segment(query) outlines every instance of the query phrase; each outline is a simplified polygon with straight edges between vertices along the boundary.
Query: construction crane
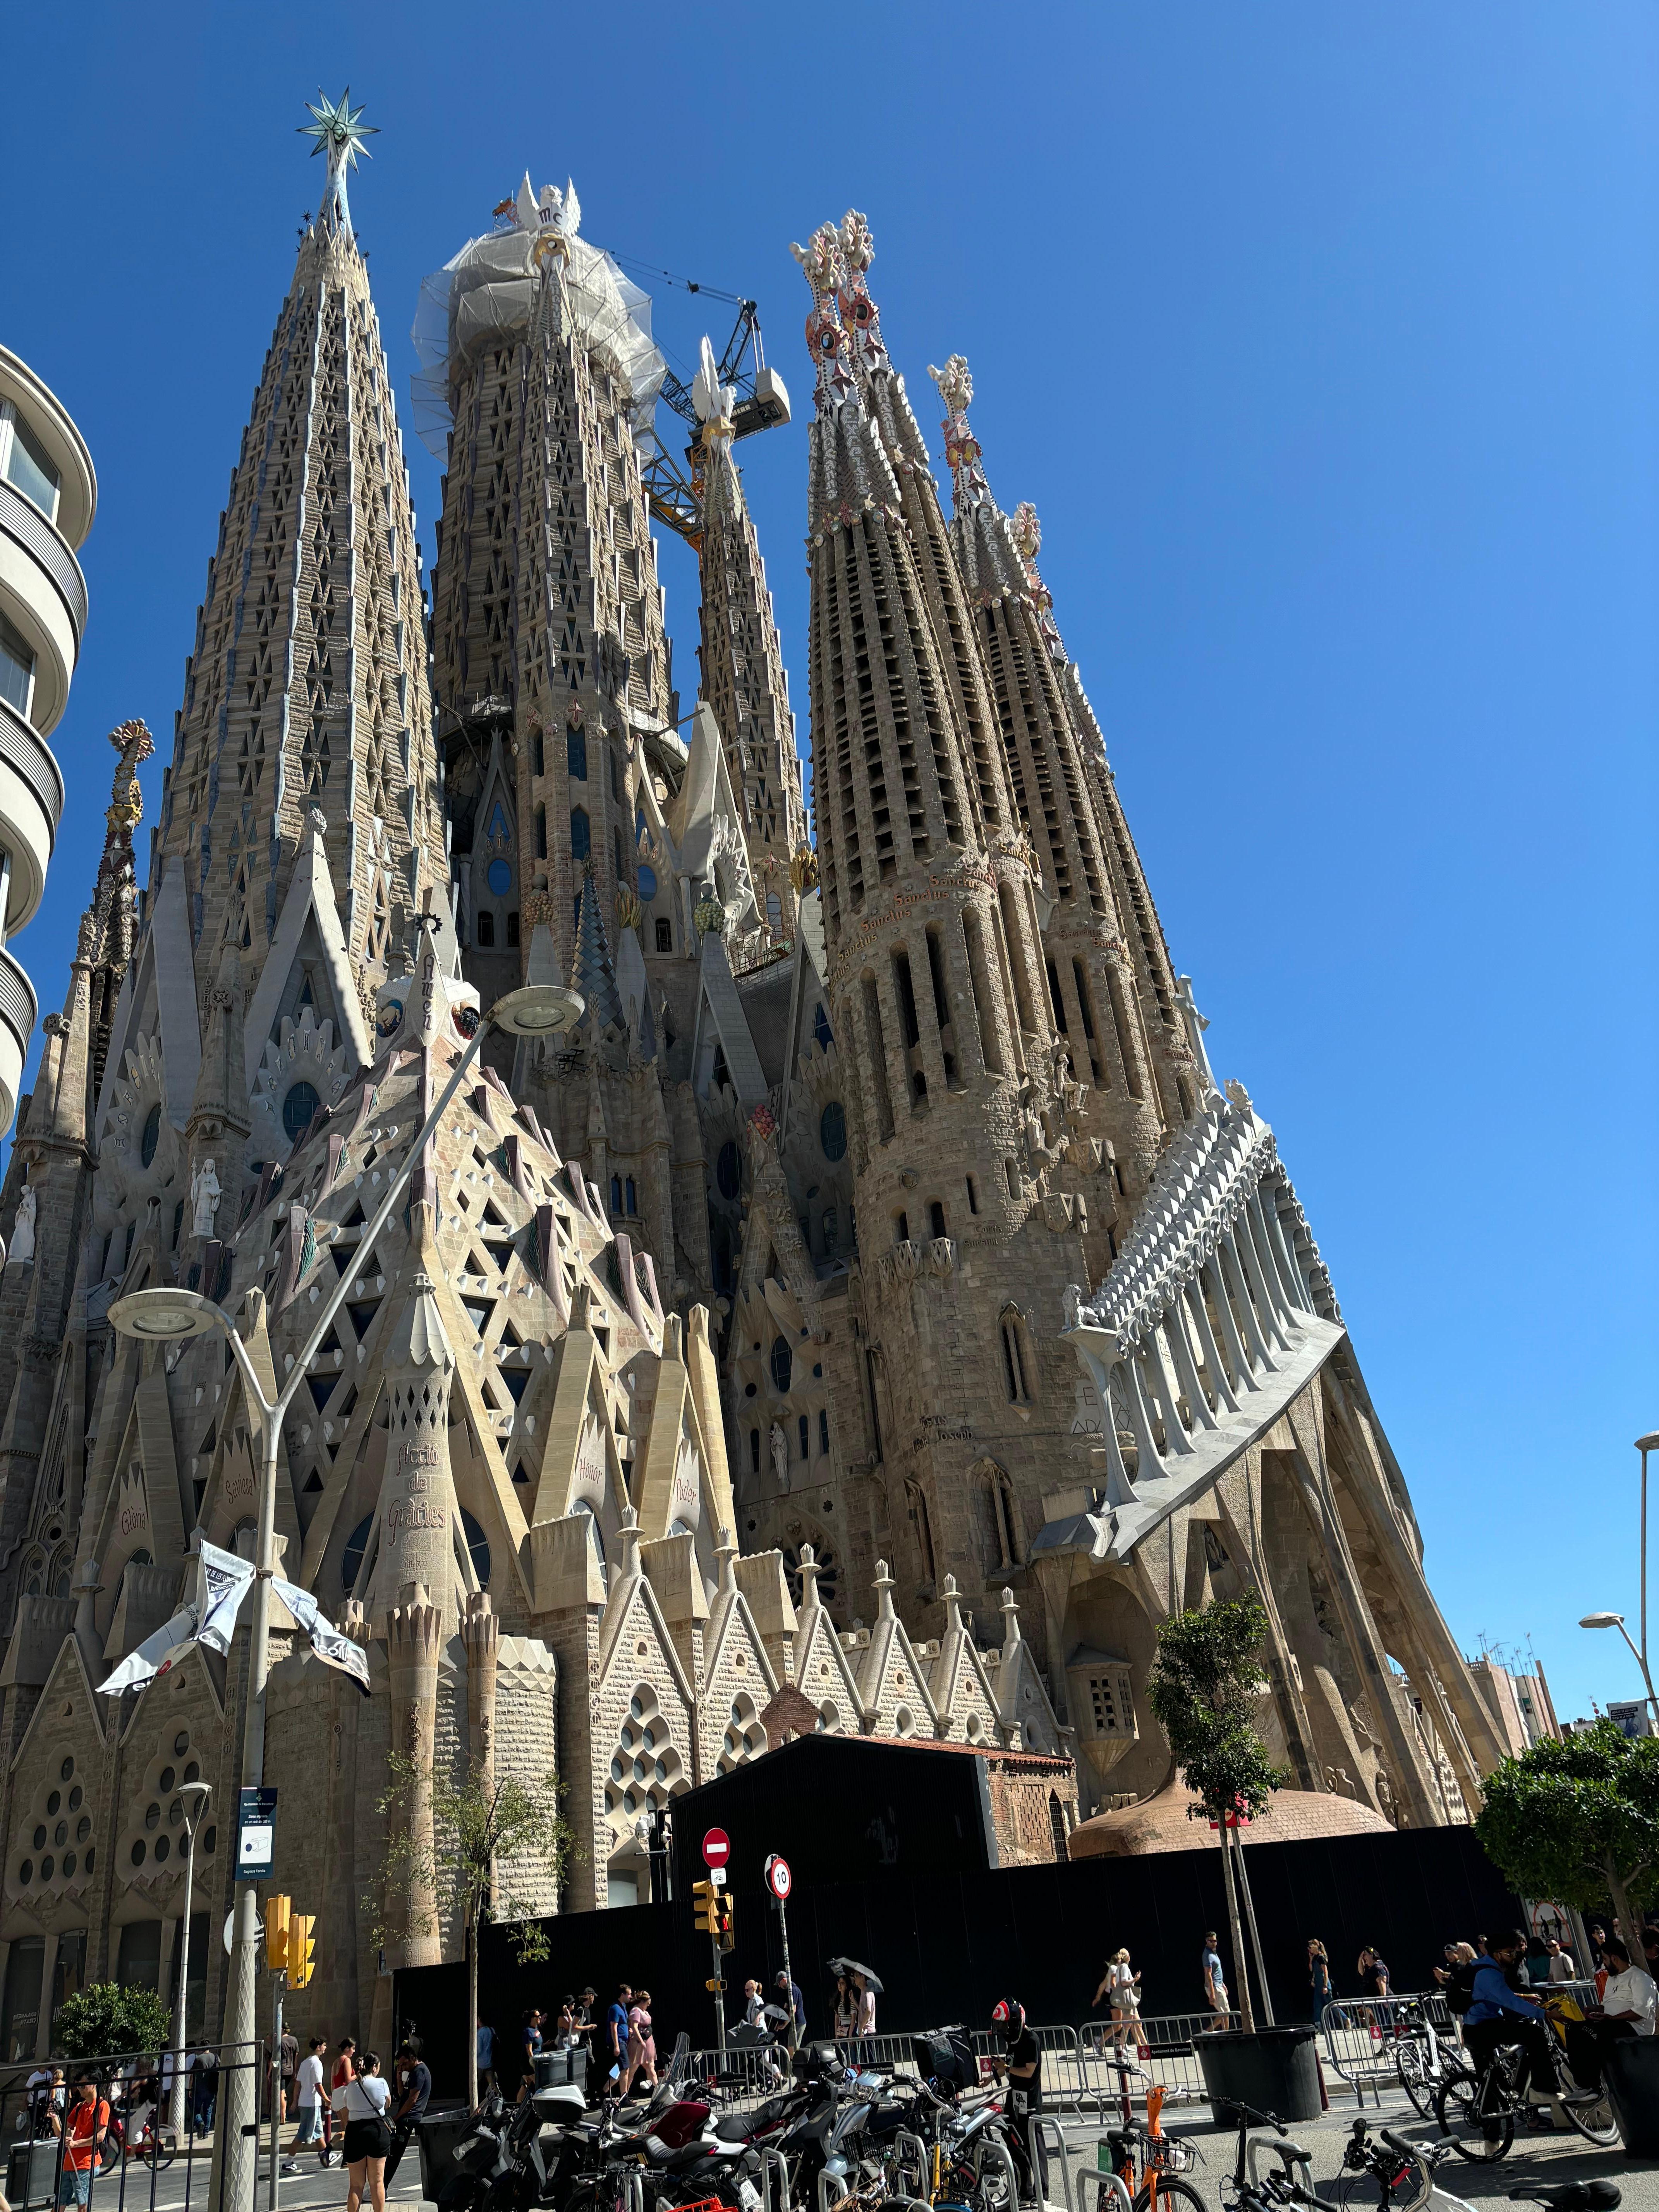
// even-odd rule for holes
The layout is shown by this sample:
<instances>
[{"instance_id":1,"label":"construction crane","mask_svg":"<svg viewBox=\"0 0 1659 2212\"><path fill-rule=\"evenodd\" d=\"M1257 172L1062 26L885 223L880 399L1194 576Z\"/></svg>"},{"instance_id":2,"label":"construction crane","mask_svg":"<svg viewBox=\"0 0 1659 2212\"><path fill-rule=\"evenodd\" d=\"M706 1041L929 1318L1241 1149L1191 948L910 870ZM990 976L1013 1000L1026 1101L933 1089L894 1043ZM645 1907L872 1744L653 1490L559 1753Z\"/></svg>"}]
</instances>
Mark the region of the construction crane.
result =
<instances>
[{"instance_id":1,"label":"construction crane","mask_svg":"<svg viewBox=\"0 0 1659 2212\"><path fill-rule=\"evenodd\" d=\"M690 390L671 369L665 375L659 397L691 428L684 467L659 441L641 472L653 516L701 553L703 489L699 422ZM781 376L764 364L757 302L739 300L736 323L719 363L719 381L735 388L738 396L733 412L733 434L738 440L790 421L789 398Z\"/></svg>"}]
</instances>

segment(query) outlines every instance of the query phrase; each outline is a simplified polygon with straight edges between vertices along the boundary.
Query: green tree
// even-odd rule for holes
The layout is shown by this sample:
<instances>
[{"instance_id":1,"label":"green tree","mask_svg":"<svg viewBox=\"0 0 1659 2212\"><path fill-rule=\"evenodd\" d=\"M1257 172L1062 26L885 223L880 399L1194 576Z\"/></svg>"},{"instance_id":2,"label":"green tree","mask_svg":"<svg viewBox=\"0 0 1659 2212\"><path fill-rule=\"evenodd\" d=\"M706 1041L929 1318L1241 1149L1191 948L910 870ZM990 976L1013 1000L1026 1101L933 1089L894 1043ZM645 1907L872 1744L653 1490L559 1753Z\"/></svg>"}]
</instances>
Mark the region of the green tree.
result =
<instances>
[{"instance_id":1,"label":"green tree","mask_svg":"<svg viewBox=\"0 0 1659 2212\"><path fill-rule=\"evenodd\" d=\"M170 2029L167 2008L157 1992L143 1987L106 1983L92 1984L68 1997L58 2013L52 2033L54 2053L70 2061L119 2054L161 2052L170 2042Z\"/></svg>"},{"instance_id":2,"label":"green tree","mask_svg":"<svg viewBox=\"0 0 1659 2212\"><path fill-rule=\"evenodd\" d=\"M1548 1899L1583 1911L1611 1901L1627 1942L1637 1943L1643 1909L1659 1895L1659 1738L1628 1739L1609 1719L1601 1718L1587 1732L1538 1742L1504 1761L1482 1784L1484 1802L1474 1829L1490 1858L1524 1898Z\"/></svg>"},{"instance_id":3,"label":"green tree","mask_svg":"<svg viewBox=\"0 0 1659 2212\"><path fill-rule=\"evenodd\" d=\"M1254 1591L1237 1600L1221 1601L1173 1616L1160 1626L1148 1691L1152 1712L1165 1733L1182 1780L1219 1828L1232 1950L1240 1985L1241 2014L1245 2031L1254 2030L1255 2021L1239 1917L1236 1880L1242 1880L1237 1830L1226 1825L1227 1816L1237 1812L1260 1813L1288 1776L1274 1765L1253 1722L1258 1701L1270 1685L1259 1654L1270 1630L1266 1608Z\"/></svg>"},{"instance_id":4,"label":"green tree","mask_svg":"<svg viewBox=\"0 0 1659 2212\"><path fill-rule=\"evenodd\" d=\"M468 1969L467 2081L470 2106L478 2101L477 2051L479 1930L487 1920L505 1923L520 1965L545 1960L550 1947L536 1901L522 1893L526 1881L561 1883L571 1850L571 1832L559 1811L560 1788L554 1777L538 1783L497 1778L473 1767L459 1786L440 1771L423 1771L404 1754L393 1753L387 1760L392 1784L380 1804L392 1833L385 1856L382 1894L364 1903L375 1912L374 1932L376 1943L434 1931L439 1924L439 1889L461 1911ZM423 1846L411 1832L414 1803L429 1795L434 1846Z\"/></svg>"}]
</instances>

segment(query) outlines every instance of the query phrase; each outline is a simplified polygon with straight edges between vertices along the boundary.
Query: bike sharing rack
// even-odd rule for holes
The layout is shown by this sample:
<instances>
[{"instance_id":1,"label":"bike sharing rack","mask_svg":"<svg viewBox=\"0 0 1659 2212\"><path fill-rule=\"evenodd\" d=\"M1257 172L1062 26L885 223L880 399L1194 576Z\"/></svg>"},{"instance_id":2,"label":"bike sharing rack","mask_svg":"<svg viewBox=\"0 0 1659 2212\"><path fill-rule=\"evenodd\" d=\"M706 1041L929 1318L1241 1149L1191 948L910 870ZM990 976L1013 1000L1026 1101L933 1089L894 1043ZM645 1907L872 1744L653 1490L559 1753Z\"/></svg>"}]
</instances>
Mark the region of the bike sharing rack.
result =
<instances>
[{"instance_id":1,"label":"bike sharing rack","mask_svg":"<svg viewBox=\"0 0 1659 2212\"><path fill-rule=\"evenodd\" d=\"M1031 2116L1031 2140L1041 2169L1036 2177L1043 2203L1054 2202L1046 2184L1057 2166L1060 2186L1060 2201L1066 2212L1075 2212L1065 2136L1059 2121L1050 2114L1040 2113ZM1012 2182L1012 2168L1009 2161L1012 2191L1009 2204L1018 2204L1018 2187Z\"/></svg>"}]
</instances>

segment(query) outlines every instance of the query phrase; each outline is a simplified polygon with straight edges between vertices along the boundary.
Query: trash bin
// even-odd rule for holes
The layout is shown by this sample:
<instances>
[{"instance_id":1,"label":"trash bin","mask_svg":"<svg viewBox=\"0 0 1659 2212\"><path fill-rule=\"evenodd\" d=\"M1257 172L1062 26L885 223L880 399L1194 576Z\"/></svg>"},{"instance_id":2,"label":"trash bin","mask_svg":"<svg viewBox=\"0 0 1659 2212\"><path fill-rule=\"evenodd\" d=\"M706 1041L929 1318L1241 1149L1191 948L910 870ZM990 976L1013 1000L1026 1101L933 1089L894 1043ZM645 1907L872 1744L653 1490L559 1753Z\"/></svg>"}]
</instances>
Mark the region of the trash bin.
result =
<instances>
[{"instance_id":1,"label":"trash bin","mask_svg":"<svg viewBox=\"0 0 1659 2212\"><path fill-rule=\"evenodd\" d=\"M1642 2158L1659 2157L1659 2039L1629 2037L1613 2042L1603 2053L1603 2078L1626 2154Z\"/></svg>"},{"instance_id":2,"label":"trash bin","mask_svg":"<svg viewBox=\"0 0 1659 2212\"><path fill-rule=\"evenodd\" d=\"M1218 2121L1231 2125L1232 2106L1241 2104L1291 2123L1319 2118L1322 2109L1316 2054L1316 2029L1311 2022L1256 2029L1253 2033L1224 2032L1194 2038L1203 2071L1206 2094Z\"/></svg>"},{"instance_id":3,"label":"trash bin","mask_svg":"<svg viewBox=\"0 0 1659 2212\"><path fill-rule=\"evenodd\" d=\"M586 2052L579 2048L544 2050L537 2055L535 2062L535 2087L538 2088L570 2084L582 2085L586 2079Z\"/></svg>"},{"instance_id":4,"label":"trash bin","mask_svg":"<svg viewBox=\"0 0 1659 2212\"><path fill-rule=\"evenodd\" d=\"M33 2141L21 2141L10 2145L7 2172L6 2194L14 2212L25 2212L25 2208L52 2205L56 2191L60 2143L56 2136ZM64 2194L72 2199L74 2191L66 2176Z\"/></svg>"},{"instance_id":5,"label":"trash bin","mask_svg":"<svg viewBox=\"0 0 1659 2212\"><path fill-rule=\"evenodd\" d=\"M416 2123L416 2132L418 2148L422 2197L435 2202L443 2182L454 2172L453 2153L468 2130L471 2115L465 2106L455 2106L435 2111L429 2109Z\"/></svg>"}]
</instances>

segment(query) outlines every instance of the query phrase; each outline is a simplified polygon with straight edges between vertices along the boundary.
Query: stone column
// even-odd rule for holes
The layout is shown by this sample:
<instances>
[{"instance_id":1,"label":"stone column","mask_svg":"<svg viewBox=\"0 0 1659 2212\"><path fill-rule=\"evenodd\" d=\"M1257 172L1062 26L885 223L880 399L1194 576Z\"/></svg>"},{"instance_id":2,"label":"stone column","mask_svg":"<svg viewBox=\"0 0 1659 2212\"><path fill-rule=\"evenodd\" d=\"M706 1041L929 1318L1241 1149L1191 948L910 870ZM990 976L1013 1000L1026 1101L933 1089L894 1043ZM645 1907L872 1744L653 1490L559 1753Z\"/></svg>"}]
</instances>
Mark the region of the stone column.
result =
<instances>
[{"instance_id":1,"label":"stone column","mask_svg":"<svg viewBox=\"0 0 1659 2212\"><path fill-rule=\"evenodd\" d=\"M466 1655L469 1751L475 1776L485 1789L494 1785L495 1695L500 1633L499 1618L493 1613L487 1592L470 1594L461 1626Z\"/></svg>"},{"instance_id":2,"label":"stone column","mask_svg":"<svg viewBox=\"0 0 1659 2212\"><path fill-rule=\"evenodd\" d=\"M392 1814L389 1843L408 1840L409 1859L389 1905L388 1966L416 1966L441 1963L441 1948L435 1892L435 1847L432 1787L439 1662L444 1639L444 1615L422 1583L406 1584L387 1616L392 1751L406 1764L394 1779L398 1796Z\"/></svg>"}]
</instances>

